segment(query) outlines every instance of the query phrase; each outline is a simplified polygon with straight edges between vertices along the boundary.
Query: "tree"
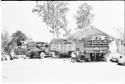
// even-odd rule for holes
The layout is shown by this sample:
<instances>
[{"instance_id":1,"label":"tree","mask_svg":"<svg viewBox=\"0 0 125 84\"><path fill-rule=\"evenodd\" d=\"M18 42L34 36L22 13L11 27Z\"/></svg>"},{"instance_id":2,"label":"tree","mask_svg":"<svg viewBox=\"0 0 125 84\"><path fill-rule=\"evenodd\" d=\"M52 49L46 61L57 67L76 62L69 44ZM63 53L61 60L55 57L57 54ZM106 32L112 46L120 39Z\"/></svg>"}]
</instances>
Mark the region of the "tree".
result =
<instances>
[{"instance_id":1,"label":"tree","mask_svg":"<svg viewBox=\"0 0 125 84\"><path fill-rule=\"evenodd\" d=\"M16 32L12 34L12 38L11 43L16 46L21 46L21 41L26 41L27 37L26 36L23 32L19 31L16 31Z\"/></svg>"},{"instance_id":2,"label":"tree","mask_svg":"<svg viewBox=\"0 0 125 84\"><path fill-rule=\"evenodd\" d=\"M117 52L124 54L125 52L125 34L123 30L125 29L121 30L123 29L119 27L115 27L115 29L118 35L117 34L118 37L116 41L117 48Z\"/></svg>"},{"instance_id":3,"label":"tree","mask_svg":"<svg viewBox=\"0 0 125 84\"><path fill-rule=\"evenodd\" d=\"M10 44L10 37L7 31L6 31L2 33L1 36L1 45L2 53L2 57L4 57L4 55L8 55L12 61L12 56L10 55L12 48L12 46Z\"/></svg>"},{"instance_id":4,"label":"tree","mask_svg":"<svg viewBox=\"0 0 125 84\"><path fill-rule=\"evenodd\" d=\"M2 52L7 53L8 53L7 48L9 41L9 35L7 31L3 32L2 31L1 38L1 46Z\"/></svg>"},{"instance_id":5,"label":"tree","mask_svg":"<svg viewBox=\"0 0 125 84\"><path fill-rule=\"evenodd\" d=\"M37 2L37 6L36 4L35 8L33 8L33 12L36 12L38 15L39 16L41 17L43 22L45 22L47 26L51 28L50 31L52 33L58 38L61 33L58 31L62 28L65 32L67 35L69 31L67 29L67 23L68 23L66 19L66 13L68 10L67 3L63 1L45 1L47 2L43 2L43 4L40 4L40 2Z\"/></svg>"},{"instance_id":6,"label":"tree","mask_svg":"<svg viewBox=\"0 0 125 84\"><path fill-rule=\"evenodd\" d=\"M91 21L94 15L94 13L93 15L90 11L92 10L92 7L86 3L82 4L81 5L79 8L77 12L77 15L75 15L76 20L76 24L78 24L78 29L82 29L91 24Z\"/></svg>"},{"instance_id":7,"label":"tree","mask_svg":"<svg viewBox=\"0 0 125 84\"><path fill-rule=\"evenodd\" d=\"M10 56L10 59L12 59L11 52L13 48L14 50L14 47L19 46L21 45L21 41L25 41L26 39L26 35L20 31L18 31L12 34L12 37L10 37L7 31L5 32L3 32L1 36L1 38L2 44L1 42L2 46L1 45L2 49L2 54L6 54Z\"/></svg>"},{"instance_id":8,"label":"tree","mask_svg":"<svg viewBox=\"0 0 125 84\"><path fill-rule=\"evenodd\" d=\"M115 29L118 35L118 38L122 40L125 40L125 34L123 30L122 31L120 27L115 27Z\"/></svg>"}]
</instances>

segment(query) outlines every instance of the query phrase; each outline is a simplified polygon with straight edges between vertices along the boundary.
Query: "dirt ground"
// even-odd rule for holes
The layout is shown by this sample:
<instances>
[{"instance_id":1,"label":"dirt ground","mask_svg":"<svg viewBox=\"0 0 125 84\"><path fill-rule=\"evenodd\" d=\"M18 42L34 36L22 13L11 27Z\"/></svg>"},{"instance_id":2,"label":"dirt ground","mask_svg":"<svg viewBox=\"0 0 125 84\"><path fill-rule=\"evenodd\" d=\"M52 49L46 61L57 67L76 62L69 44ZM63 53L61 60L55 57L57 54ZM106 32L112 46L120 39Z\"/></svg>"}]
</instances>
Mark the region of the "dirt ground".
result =
<instances>
[{"instance_id":1,"label":"dirt ground","mask_svg":"<svg viewBox=\"0 0 125 84\"><path fill-rule=\"evenodd\" d=\"M17 82L22 83L30 82L34 83L47 82L53 83L55 82L59 83L58 82L68 83L66 82L72 83L76 83L93 82L98 82L102 83L103 82L107 82L110 84L110 82L113 82L113 84L125 84L125 66L119 66L115 63L106 62L102 62L80 63L74 63L70 62L70 59L58 59L46 58L44 59L18 59L7 61L2 61L2 79L3 83Z\"/></svg>"}]
</instances>

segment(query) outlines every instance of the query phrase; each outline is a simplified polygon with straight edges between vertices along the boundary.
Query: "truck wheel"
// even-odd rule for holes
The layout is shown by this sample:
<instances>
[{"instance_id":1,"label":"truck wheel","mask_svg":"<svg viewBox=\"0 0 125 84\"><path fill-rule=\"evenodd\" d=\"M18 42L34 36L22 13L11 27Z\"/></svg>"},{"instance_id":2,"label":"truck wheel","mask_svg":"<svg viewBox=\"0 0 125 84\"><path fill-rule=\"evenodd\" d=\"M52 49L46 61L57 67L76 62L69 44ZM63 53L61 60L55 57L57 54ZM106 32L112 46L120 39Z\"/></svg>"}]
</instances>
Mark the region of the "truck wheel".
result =
<instances>
[{"instance_id":1,"label":"truck wheel","mask_svg":"<svg viewBox=\"0 0 125 84\"><path fill-rule=\"evenodd\" d=\"M41 51L40 56L42 59L45 57L45 53L43 52L42 53Z\"/></svg>"},{"instance_id":2,"label":"truck wheel","mask_svg":"<svg viewBox=\"0 0 125 84\"><path fill-rule=\"evenodd\" d=\"M79 55L78 57L77 55L77 61L80 62L85 62L86 61L84 56L83 55Z\"/></svg>"},{"instance_id":3,"label":"truck wheel","mask_svg":"<svg viewBox=\"0 0 125 84\"><path fill-rule=\"evenodd\" d=\"M78 62L85 62L85 59L79 58L78 56L78 60L77 58Z\"/></svg>"}]
</instances>

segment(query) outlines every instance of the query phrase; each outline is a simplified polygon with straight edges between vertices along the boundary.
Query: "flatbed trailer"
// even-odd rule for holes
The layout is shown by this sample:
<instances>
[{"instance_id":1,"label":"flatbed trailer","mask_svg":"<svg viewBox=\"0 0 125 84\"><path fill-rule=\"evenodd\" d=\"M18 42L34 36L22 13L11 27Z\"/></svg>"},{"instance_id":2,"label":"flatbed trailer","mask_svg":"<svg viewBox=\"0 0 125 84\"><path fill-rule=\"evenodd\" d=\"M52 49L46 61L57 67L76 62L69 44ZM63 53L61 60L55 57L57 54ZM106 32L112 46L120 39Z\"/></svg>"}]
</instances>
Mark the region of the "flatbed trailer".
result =
<instances>
[{"instance_id":1,"label":"flatbed trailer","mask_svg":"<svg viewBox=\"0 0 125 84\"><path fill-rule=\"evenodd\" d=\"M63 40L65 41L61 43L57 42L52 44L50 44L50 50L51 52L55 52L55 56L60 57L71 57L70 53L71 55L71 51L72 53L75 49L75 43L72 41Z\"/></svg>"}]
</instances>

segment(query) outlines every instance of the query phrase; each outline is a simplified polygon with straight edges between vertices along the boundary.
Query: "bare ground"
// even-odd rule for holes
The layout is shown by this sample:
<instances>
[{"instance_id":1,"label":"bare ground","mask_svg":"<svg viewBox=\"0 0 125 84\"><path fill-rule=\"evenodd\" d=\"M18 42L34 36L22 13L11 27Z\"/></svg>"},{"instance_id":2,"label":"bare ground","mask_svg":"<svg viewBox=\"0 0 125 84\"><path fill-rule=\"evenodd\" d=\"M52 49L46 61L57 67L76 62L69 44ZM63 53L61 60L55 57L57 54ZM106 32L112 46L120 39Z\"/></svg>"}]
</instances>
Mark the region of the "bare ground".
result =
<instances>
[{"instance_id":1,"label":"bare ground","mask_svg":"<svg viewBox=\"0 0 125 84\"><path fill-rule=\"evenodd\" d=\"M5 82L24 82L32 82L36 83L43 82L66 82L75 83L92 82L113 82L119 84L124 84L125 82L125 66L118 66L118 65L114 63L105 62L101 62L83 63L73 63L68 59L53 59L47 58L49 59L28 59L22 60L24 59L18 59L11 61L3 61L2 64L2 81Z\"/></svg>"}]
</instances>

